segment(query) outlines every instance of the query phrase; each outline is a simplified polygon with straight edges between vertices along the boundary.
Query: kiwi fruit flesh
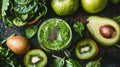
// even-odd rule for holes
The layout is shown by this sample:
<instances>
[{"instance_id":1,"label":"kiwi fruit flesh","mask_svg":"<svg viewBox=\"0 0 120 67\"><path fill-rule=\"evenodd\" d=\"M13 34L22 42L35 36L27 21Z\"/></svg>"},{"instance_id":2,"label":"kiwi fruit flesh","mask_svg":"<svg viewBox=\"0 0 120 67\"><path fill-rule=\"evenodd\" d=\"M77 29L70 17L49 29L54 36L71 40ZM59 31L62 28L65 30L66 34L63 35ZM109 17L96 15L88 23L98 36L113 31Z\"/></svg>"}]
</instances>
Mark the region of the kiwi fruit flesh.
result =
<instances>
[{"instance_id":1,"label":"kiwi fruit flesh","mask_svg":"<svg viewBox=\"0 0 120 67\"><path fill-rule=\"evenodd\" d=\"M93 40L89 39L85 39L81 41L76 45L75 49L75 53L78 58L82 60L86 60L90 59L94 57L98 54L99 50L98 46L97 45Z\"/></svg>"},{"instance_id":2,"label":"kiwi fruit flesh","mask_svg":"<svg viewBox=\"0 0 120 67\"><path fill-rule=\"evenodd\" d=\"M25 54L24 61L24 63L25 67L45 67L45 66L47 63L47 56L42 50L38 49L33 49L29 51Z\"/></svg>"}]
</instances>

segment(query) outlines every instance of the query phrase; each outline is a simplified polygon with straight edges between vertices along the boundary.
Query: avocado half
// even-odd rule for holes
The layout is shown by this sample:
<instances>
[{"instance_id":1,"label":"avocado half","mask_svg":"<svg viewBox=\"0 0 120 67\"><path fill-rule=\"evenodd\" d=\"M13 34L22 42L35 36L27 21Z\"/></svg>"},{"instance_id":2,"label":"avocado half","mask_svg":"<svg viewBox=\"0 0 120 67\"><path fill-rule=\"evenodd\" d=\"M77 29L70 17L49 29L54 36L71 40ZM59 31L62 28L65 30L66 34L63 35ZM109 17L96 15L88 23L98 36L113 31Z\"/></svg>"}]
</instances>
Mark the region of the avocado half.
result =
<instances>
[{"instance_id":1,"label":"avocado half","mask_svg":"<svg viewBox=\"0 0 120 67\"><path fill-rule=\"evenodd\" d=\"M99 50L98 46L95 41L94 41L90 39L85 39L81 41L76 45L75 49L75 53L77 57L81 60L85 60L90 59L94 57L98 54Z\"/></svg>"},{"instance_id":2,"label":"avocado half","mask_svg":"<svg viewBox=\"0 0 120 67\"><path fill-rule=\"evenodd\" d=\"M49 19L43 22L40 27L38 31L38 34L37 35L39 44L41 47L42 48L47 51L49 52L52 51L59 51L65 49L67 47L68 47L72 37L72 32L70 27L68 23L62 19L56 18L52 18L50 19Z\"/></svg>"},{"instance_id":3,"label":"avocado half","mask_svg":"<svg viewBox=\"0 0 120 67\"><path fill-rule=\"evenodd\" d=\"M88 16L87 23L87 27L89 31L95 40L100 44L106 46L111 46L116 44L120 39L120 25L118 24L117 23L117 22L109 18L96 16L90 16L89 18Z\"/></svg>"},{"instance_id":4,"label":"avocado half","mask_svg":"<svg viewBox=\"0 0 120 67\"><path fill-rule=\"evenodd\" d=\"M45 67L45 66L47 63L47 56L42 50L38 49L33 49L29 51L25 54L24 59L24 63L25 67Z\"/></svg>"}]
</instances>

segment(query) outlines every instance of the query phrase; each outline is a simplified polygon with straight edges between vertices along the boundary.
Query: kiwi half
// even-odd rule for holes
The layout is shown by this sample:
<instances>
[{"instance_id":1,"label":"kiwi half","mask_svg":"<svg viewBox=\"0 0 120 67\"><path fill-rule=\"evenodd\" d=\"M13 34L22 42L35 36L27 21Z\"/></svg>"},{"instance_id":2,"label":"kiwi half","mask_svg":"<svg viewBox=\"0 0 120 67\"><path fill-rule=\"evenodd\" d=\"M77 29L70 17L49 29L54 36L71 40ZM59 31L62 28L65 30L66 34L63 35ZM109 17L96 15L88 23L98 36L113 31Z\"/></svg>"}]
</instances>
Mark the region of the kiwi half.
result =
<instances>
[{"instance_id":1,"label":"kiwi half","mask_svg":"<svg viewBox=\"0 0 120 67\"><path fill-rule=\"evenodd\" d=\"M97 45L93 40L89 39L85 39L81 41L76 45L75 49L75 53L78 58L82 60L86 60L94 57L95 55L96 57L96 55L99 51L99 49Z\"/></svg>"},{"instance_id":2,"label":"kiwi half","mask_svg":"<svg viewBox=\"0 0 120 67\"><path fill-rule=\"evenodd\" d=\"M24 63L25 67L45 67L45 66L47 63L47 56L46 55L42 50L38 49L34 49L32 50L31 50L25 54L24 61Z\"/></svg>"}]
</instances>

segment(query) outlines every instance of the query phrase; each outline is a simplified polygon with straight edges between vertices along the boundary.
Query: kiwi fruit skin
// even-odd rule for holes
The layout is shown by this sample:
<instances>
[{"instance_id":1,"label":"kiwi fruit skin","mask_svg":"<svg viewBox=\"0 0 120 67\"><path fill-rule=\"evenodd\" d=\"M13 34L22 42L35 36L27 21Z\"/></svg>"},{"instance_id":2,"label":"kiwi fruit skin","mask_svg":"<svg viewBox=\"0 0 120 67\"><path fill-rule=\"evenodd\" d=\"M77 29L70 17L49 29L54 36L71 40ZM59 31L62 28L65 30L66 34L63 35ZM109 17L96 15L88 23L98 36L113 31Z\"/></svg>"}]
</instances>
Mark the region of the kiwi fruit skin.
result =
<instances>
[{"instance_id":1,"label":"kiwi fruit skin","mask_svg":"<svg viewBox=\"0 0 120 67\"><path fill-rule=\"evenodd\" d=\"M91 39L85 39L81 41L76 45L75 49L75 53L77 57L81 60L86 60L91 59L97 55L99 51L98 44L97 46L96 42ZM84 46L87 45L91 47L90 50L91 48L90 52L85 53L81 54L79 50L79 48Z\"/></svg>"},{"instance_id":2,"label":"kiwi fruit skin","mask_svg":"<svg viewBox=\"0 0 120 67\"><path fill-rule=\"evenodd\" d=\"M47 56L42 50L38 49L33 49L29 51L25 54L24 59L24 63L25 67L34 67L32 66L39 67L45 67L45 65L46 65L48 60ZM37 64L32 64L30 58L31 60L31 56L35 56L35 55L40 57L41 58L43 59L41 61L36 63Z\"/></svg>"}]
</instances>

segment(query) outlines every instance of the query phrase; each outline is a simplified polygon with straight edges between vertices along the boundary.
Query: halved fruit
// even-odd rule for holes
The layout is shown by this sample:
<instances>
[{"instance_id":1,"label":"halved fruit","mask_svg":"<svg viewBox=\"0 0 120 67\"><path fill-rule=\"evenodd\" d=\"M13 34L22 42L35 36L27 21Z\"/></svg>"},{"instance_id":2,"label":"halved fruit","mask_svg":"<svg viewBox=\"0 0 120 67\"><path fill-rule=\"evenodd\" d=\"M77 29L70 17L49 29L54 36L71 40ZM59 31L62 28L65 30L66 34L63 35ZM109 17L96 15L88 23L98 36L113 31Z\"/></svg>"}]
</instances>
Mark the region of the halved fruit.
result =
<instances>
[{"instance_id":1,"label":"halved fruit","mask_svg":"<svg viewBox=\"0 0 120 67\"><path fill-rule=\"evenodd\" d=\"M88 16L87 22L88 20L87 27L89 31L93 37L100 45L109 46L115 45L120 39L120 25L118 24L117 23L117 22L109 18L96 16L90 16L89 18Z\"/></svg>"},{"instance_id":2,"label":"halved fruit","mask_svg":"<svg viewBox=\"0 0 120 67\"><path fill-rule=\"evenodd\" d=\"M27 53L26 54L24 58L24 61L25 67L45 67L45 66L47 63L47 57L45 53L41 50L39 49L35 49L31 50Z\"/></svg>"},{"instance_id":3,"label":"halved fruit","mask_svg":"<svg viewBox=\"0 0 120 67\"><path fill-rule=\"evenodd\" d=\"M97 45L93 40L89 39L85 39L81 41L76 45L75 49L75 53L78 58L82 60L85 60L95 57L99 51L99 49Z\"/></svg>"}]
</instances>

